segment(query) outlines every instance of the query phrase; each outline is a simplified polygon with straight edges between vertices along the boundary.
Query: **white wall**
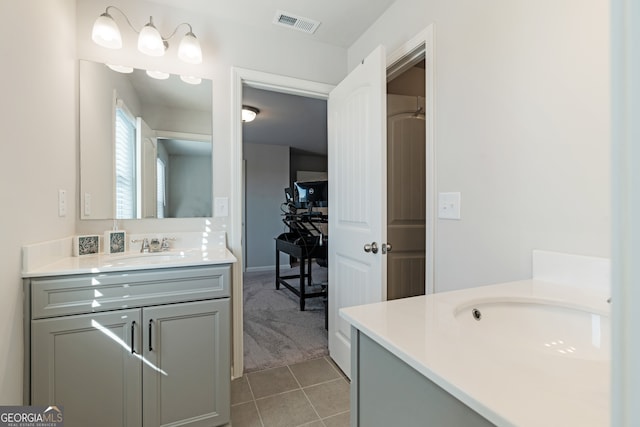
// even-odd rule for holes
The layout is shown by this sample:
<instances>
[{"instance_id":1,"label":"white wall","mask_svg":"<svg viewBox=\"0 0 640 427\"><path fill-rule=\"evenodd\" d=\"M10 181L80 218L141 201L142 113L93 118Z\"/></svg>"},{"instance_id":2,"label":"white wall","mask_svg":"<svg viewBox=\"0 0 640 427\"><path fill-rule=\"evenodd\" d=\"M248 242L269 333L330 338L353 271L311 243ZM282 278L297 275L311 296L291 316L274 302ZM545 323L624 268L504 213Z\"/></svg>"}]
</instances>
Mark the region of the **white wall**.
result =
<instances>
[{"instance_id":1,"label":"white wall","mask_svg":"<svg viewBox=\"0 0 640 427\"><path fill-rule=\"evenodd\" d=\"M437 192L460 191L462 195L462 221L439 220L436 225L435 270L438 291L531 277L531 250L535 248L606 257L610 255L610 169L609 10L607 0L542 0L537 2L504 0L398 0L349 48L348 59L350 70L377 45L384 44L390 53L431 23L435 23L435 129Z\"/></svg>"},{"instance_id":2,"label":"white wall","mask_svg":"<svg viewBox=\"0 0 640 427\"><path fill-rule=\"evenodd\" d=\"M22 326L21 245L74 235L76 210L77 142L77 66L75 50L75 0L6 0L0 2L0 16L5 17L0 38L0 53L3 59L2 79L0 79L0 128L3 132L0 147L0 192L3 198L0 208L2 243L0 247L0 366L0 404L22 404ZM59 188L67 190L68 213L66 217L58 217L57 202Z\"/></svg>"},{"instance_id":3,"label":"white wall","mask_svg":"<svg viewBox=\"0 0 640 427\"><path fill-rule=\"evenodd\" d=\"M244 265L249 271L262 268L273 268L275 264L275 243L274 238L286 230L282 220L281 204L285 201L284 189L289 186L289 147L273 145L245 143L243 147L243 156L246 161L246 246L247 258Z\"/></svg>"}]
</instances>

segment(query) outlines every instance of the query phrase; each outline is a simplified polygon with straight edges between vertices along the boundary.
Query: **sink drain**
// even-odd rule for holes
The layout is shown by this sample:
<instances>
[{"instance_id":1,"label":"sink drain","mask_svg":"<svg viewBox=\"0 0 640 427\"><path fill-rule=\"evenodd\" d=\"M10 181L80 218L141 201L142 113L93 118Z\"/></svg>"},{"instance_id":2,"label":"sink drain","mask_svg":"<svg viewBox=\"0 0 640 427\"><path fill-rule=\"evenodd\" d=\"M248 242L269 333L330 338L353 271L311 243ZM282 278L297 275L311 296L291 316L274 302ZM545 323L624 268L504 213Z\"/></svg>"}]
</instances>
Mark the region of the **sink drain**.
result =
<instances>
[{"instance_id":1,"label":"sink drain","mask_svg":"<svg viewBox=\"0 0 640 427\"><path fill-rule=\"evenodd\" d=\"M475 308L473 309L472 310L472 315L474 319L478 321L481 320L482 314L479 309Z\"/></svg>"}]
</instances>

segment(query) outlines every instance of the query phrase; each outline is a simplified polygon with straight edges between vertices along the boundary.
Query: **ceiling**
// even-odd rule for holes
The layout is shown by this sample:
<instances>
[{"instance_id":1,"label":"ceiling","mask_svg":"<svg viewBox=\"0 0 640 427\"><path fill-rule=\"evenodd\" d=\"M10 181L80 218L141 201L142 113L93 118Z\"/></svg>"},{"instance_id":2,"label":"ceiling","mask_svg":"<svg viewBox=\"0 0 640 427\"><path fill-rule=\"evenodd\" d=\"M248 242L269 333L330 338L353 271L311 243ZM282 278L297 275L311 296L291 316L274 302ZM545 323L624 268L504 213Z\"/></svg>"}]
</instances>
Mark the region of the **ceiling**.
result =
<instances>
[{"instance_id":1,"label":"ceiling","mask_svg":"<svg viewBox=\"0 0 640 427\"><path fill-rule=\"evenodd\" d=\"M298 0L153 0L154 2L197 13L200 16L208 16L268 31L278 32L282 34L290 34L294 37L308 37L314 40L346 48L352 45L358 38L395 0L324 0L320 1ZM311 35L272 24L273 19L277 11L281 11L317 21L321 23L315 34Z\"/></svg>"},{"instance_id":2,"label":"ceiling","mask_svg":"<svg viewBox=\"0 0 640 427\"><path fill-rule=\"evenodd\" d=\"M275 92L243 86L243 104L258 108L260 112L254 121L243 124L243 141L247 143L255 143L290 146L294 152L322 155L327 155L327 102L322 100Z\"/></svg>"}]
</instances>

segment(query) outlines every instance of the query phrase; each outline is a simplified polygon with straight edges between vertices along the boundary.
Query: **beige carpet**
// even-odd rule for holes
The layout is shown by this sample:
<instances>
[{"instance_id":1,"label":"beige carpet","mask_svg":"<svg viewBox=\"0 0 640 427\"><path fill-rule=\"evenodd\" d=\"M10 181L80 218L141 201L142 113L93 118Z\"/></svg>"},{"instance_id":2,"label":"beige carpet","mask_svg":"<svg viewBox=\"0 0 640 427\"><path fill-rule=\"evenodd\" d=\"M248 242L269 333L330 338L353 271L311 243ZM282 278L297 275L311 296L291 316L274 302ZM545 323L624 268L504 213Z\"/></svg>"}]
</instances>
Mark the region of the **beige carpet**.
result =
<instances>
[{"instance_id":1,"label":"beige carpet","mask_svg":"<svg viewBox=\"0 0 640 427\"><path fill-rule=\"evenodd\" d=\"M305 311L299 311L299 299L289 290L281 286L279 291L275 289L275 272L244 273L244 364L246 372L284 366L327 355L327 332L324 326L325 318L324 305L321 297L307 299ZM314 284L326 279L327 269L313 264L313 278ZM297 286L298 280L294 279L289 281ZM287 271L282 271L282 276L290 273Z\"/></svg>"}]
</instances>

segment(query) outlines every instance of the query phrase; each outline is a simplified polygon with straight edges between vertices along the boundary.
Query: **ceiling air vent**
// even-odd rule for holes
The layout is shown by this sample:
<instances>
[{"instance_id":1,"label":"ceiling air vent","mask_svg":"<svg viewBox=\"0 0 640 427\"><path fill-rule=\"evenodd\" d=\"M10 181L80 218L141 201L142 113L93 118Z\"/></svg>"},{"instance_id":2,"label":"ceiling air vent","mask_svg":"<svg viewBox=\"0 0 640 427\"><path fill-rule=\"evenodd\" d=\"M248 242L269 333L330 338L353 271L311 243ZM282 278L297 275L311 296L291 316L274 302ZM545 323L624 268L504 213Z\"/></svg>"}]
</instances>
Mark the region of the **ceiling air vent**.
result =
<instances>
[{"instance_id":1,"label":"ceiling air vent","mask_svg":"<svg viewBox=\"0 0 640 427\"><path fill-rule=\"evenodd\" d=\"M277 11L273 21L274 25L275 24L294 29L310 34L314 34L320 23L320 22L309 19L285 12L281 11Z\"/></svg>"}]
</instances>

